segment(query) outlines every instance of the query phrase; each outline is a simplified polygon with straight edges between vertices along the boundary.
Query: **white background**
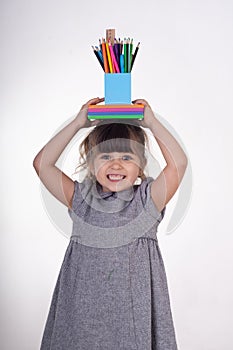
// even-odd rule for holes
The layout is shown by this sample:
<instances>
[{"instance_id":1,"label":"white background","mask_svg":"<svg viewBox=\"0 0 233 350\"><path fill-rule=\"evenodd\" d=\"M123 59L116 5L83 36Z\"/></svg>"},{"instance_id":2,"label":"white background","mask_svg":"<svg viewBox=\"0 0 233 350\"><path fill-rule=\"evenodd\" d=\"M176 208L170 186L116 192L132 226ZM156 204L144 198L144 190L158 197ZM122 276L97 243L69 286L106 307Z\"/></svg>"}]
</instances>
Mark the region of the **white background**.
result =
<instances>
[{"instance_id":1,"label":"white background","mask_svg":"<svg viewBox=\"0 0 233 350\"><path fill-rule=\"evenodd\" d=\"M103 72L92 51L91 45L98 45L98 39L105 35L105 28L116 28L118 37L133 37L135 42L141 41L141 45L132 73L132 98L145 98L151 105L178 133L187 149L193 172L192 200L183 220L172 234L166 235L166 227L169 216L169 202L167 216L159 227L158 237L167 273L172 309L179 350L229 350L233 348L232 281L232 194L232 107L233 83L232 74L233 50L232 46L233 18L233 4L230 0L152 1L78 1L70 0L62 2L58 0L22 1L4 0L1 5L1 176L1 350L30 350L39 349L41 339L54 287L68 242L67 236L63 235L50 218L42 200L40 182L32 166L33 158L59 127L78 112L82 104L91 98L104 95ZM63 212L68 216L65 207L61 205Z\"/></svg>"}]
</instances>

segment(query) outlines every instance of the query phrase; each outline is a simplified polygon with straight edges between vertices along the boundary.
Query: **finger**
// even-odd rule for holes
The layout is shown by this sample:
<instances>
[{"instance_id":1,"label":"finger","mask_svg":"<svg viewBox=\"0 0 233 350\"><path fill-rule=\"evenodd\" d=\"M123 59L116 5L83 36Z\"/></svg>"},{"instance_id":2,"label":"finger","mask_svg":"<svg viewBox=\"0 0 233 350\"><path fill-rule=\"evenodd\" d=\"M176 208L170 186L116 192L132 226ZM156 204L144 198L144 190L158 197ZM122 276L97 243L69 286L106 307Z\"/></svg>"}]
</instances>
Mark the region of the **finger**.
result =
<instances>
[{"instance_id":1,"label":"finger","mask_svg":"<svg viewBox=\"0 0 233 350\"><path fill-rule=\"evenodd\" d=\"M100 101L99 97L95 98L89 100L84 104L83 104L81 109L88 108L88 107L90 104L94 104L98 103L99 99Z\"/></svg>"},{"instance_id":2,"label":"finger","mask_svg":"<svg viewBox=\"0 0 233 350\"><path fill-rule=\"evenodd\" d=\"M89 105L95 105L104 101L104 98L98 98L100 97L89 100L85 105L83 105L82 109L87 108L88 110Z\"/></svg>"},{"instance_id":3,"label":"finger","mask_svg":"<svg viewBox=\"0 0 233 350\"><path fill-rule=\"evenodd\" d=\"M99 97L98 97L91 99L86 102L86 104L90 104L91 103L99 100Z\"/></svg>"},{"instance_id":4,"label":"finger","mask_svg":"<svg viewBox=\"0 0 233 350\"><path fill-rule=\"evenodd\" d=\"M106 99L102 98L98 98L98 99L92 102L91 104L97 104L102 102Z\"/></svg>"},{"instance_id":5,"label":"finger","mask_svg":"<svg viewBox=\"0 0 233 350\"><path fill-rule=\"evenodd\" d=\"M148 105L149 106L148 102L146 100L142 99L137 99L131 102L136 103L140 103L144 105Z\"/></svg>"},{"instance_id":6,"label":"finger","mask_svg":"<svg viewBox=\"0 0 233 350\"><path fill-rule=\"evenodd\" d=\"M97 97L98 98L94 98L88 101L87 104L99 102L97 101L103 101L104 99L105 98L101 98Z\"/></svg>"},{"instance_id":7,"label":"finger","mask_svg":"<svg viewBox=\"0 0 233 350\"><path fill-rule=\"evenodd\" d=\"M134 102L142 101L146 102L144 99L136 99L131 102Z\"/></svg>"}]
</instances>

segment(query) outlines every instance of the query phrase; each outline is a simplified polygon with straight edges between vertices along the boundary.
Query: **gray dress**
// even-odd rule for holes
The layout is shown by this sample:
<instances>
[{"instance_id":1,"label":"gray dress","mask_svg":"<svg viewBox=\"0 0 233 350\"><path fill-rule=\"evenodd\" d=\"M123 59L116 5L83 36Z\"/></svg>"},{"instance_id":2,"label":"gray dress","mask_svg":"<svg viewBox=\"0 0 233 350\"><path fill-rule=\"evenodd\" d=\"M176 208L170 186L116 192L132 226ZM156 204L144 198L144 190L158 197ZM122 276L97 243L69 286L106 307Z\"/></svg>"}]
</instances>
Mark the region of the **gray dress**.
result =
<instances>
[{"instance_id":1,"label":"gray dress","mask_svg":"<svg viewBox=\"0 0 233 350\"><path fill-rule=\"evenodd\" d=\"M165 269L157 238L157 228L164 216L166 207L160 213L155 206L150 194L150 189L153 178L149 177L140 184L119 192L103 192L100 184L87 178L81 183L75 181L75 189L72 206L68 211L73 223L73 231L64 258L52 298L51 304L41 344L41 350L177 350L176 337L171 310Z\"/></svg>"}]
</instances>

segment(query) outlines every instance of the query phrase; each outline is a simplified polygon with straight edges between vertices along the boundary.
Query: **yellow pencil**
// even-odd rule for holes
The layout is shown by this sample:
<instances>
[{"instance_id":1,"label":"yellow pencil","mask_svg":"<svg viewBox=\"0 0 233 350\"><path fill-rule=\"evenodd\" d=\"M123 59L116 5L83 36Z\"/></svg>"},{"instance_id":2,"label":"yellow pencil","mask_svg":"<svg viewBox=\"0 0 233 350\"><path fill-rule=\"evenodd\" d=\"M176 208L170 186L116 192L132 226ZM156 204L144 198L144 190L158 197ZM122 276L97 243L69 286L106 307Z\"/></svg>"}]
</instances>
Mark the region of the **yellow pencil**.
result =
<instances>
[{"instance_id":1,"label":"yellow pencil","mask_svg":"<svg viewBox=\"0 0 233 350\"><path fill-rule=\"evenodd\" d=\"M110 53L109 47L107 41L106 42L106 49L109 65L110 73L113 73L113 69L112 64Z\"/></svg>"}]
</instances>

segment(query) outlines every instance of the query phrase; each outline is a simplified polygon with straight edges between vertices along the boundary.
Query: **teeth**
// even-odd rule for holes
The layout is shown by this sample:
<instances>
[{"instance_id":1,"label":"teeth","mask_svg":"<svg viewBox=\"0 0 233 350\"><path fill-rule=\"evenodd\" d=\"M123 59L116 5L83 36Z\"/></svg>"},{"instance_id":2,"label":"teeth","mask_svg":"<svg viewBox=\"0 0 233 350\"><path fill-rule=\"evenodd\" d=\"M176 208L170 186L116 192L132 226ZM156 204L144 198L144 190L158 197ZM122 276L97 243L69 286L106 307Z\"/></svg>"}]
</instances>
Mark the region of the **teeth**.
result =
<instances>
[{"instance_id":1,"label":"teeth","mask_svg":"<svg viewBox=\"0 0 233 350\"><path fill-rule=\"evenodd\" d=\"M108 175L109 179L112 180L120 180L124 178L124 176L122 175Z\"/></svg>"}]
</instances>

